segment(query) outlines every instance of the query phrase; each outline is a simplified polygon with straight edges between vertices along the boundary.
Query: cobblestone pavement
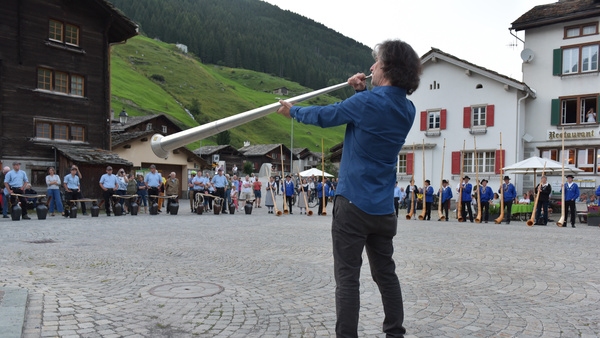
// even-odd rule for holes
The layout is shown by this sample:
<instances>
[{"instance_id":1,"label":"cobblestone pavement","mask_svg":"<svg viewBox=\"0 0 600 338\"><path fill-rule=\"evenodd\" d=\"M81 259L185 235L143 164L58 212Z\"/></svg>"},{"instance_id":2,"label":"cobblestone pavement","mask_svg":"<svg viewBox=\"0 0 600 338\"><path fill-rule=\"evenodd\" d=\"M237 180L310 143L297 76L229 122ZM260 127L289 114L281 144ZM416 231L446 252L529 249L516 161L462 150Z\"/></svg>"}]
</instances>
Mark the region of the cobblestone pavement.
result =
<instances>
[{"instance_id":1,"label":"cobblestone pavement","mask_svg":"<svg viewBox=\"0 0 600 338\"><path fill-rule=\"evenodd\" d=\"M29 297L23 337L35 337L333 337L335 319L330 226L331 216L286 215L279 217L267 214L266 208L254 209L253 215L191 215L184 200L179 215L150 215L65 219L57 216L42 220L13 222L9 219L0 221L0 286L29 289ZM410 337L596 337L600 335L600 229L579 224L577 228L527 227L523 222L513 222L509 225L411 221L401 219L395 241L397 268L403 290L406 316L405 325ZM381 337L382 310L380 297L365 260L361 281L360 336Z\"/></svg>"}]
</instances>

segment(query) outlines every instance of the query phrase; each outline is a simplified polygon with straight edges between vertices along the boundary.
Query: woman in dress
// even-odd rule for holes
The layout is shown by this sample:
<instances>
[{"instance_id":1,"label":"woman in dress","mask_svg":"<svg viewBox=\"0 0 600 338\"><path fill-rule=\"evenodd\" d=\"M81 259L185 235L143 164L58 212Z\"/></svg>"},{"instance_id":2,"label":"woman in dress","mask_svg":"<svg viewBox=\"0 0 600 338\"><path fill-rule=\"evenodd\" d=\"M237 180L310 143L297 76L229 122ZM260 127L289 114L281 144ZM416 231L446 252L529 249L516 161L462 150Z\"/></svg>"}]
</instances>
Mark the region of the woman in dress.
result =
<instances>
[{"instance_id":1,"label":"woman in dress","mask_svg":"<svg viewBox=\"0 0 600 338\"><path fill-rule=\"evenodd\" d=\"M60 192L60 187L61 181L59 176L55 174L55 170L52 166L48 170L48 175L46 176L47 190L47 194L49 198L51 198L50 202L49 211L51 214L51 216L55 216L55 205L57 211L61 213L64 217L64 212Z\"/></svg>"},{"instance_id":2,"label":"woman in dress","mask_svg":"<svg viewBox=\"0 0 600 338\"><path fill-rule=\"evenodd\" d=\"M274 199L273 199L276 193L276 184L275 179L274 177L270 177L270 181L266 184L266 192L265 205L268 209L268 214L273 214L274 203Z\"/></svg>"},{"instance_id":3,"label":"woman in dress","mask_svg":"<svg viewBox=\"0 0 600 338\"><path fill-rule=\"evenodd\" d=\"M307 214L307 209L308 207L306 202L307 202L308 195L307 194L309 185L308 184L306 180L307 179L303 179L301 185L299 185L298 206L300 209L300 214L302 214L304 210L304 214Z\"/></svg>"}]
</instances>

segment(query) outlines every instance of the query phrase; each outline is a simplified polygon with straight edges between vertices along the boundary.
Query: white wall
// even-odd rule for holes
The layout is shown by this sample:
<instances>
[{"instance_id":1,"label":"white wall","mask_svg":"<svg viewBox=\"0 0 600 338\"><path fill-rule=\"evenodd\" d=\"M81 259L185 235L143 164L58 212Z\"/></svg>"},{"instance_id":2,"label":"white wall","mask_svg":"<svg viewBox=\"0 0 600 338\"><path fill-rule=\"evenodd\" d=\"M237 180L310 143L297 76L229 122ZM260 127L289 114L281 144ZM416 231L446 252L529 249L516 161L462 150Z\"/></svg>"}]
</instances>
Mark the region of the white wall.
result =
<instances>
[{"instance_id":1,"label":"white wall","mask_svg":"<svg viewBox=\"0 0 600 338\"><path fill-rule=\"evenodd\" d=\"M470 134L470 128L463 128L463 108L478 104L495 106L494 126L488 127L486 134L477 134L477 151L494 151L499 148L501 131L502 133L502 148L506 151L504 167L517 162L517 147L522 143L517 141L523 134L517 132L517 99L525 94L511 87L506 91L503 83L472 72L468 76L462 68L439 59L437 63L426 61L419 89L408 98L416 105L417 115L401 153L412 152L412 143L416 142L415 167L416 184L420 187L423 182L422 165L423 167L422 144L424 138L426 144L435 144L434 148L425 150L425 177L430 179L433 187L438 190L441 179L443 143L445 137L446 143L444 166L444 178L450 179L450 186L455 187L460 181L459 175L451 175L452 163L452 152L463 150L463 141L466 141L466 151L474 151L474 135ZM420 112L435 108L447 110L447 128L441 131L441 135L433 137L425 136L425 132L420 130ZM500 184L500 174L490 173L480 173L479 179L488 178L490 186L496 191ZM440 89L430 90L430 85L435 81L440 84ZM471 177L471 182L475 183L475 173L464 173ZM411 177L401 177L402 184L406 183ZM511 176L520 193L518 180ZM482 89L475 89L478 84L484 85ZM524 113L523 106L520 113Z\"/></svg>"}]
</instances>

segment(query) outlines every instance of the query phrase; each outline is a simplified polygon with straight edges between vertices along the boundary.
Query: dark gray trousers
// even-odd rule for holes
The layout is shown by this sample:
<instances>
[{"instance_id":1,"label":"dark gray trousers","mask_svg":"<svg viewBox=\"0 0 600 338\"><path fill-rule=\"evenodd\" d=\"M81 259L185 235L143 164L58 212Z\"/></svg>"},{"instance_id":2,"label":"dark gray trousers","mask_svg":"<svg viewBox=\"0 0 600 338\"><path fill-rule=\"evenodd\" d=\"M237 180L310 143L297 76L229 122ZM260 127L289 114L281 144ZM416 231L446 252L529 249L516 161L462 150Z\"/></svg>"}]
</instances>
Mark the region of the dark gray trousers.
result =
<instances>
[{"instance_id":1,"label":"dark gray trousers","mask_svg":"<svg viewBox=\"0 0 600 338\"><path fill-rule=\"evenodd\" d=\"M387 337L403 337L406 331L403 325L403 303L401 290L393 257L393 238L396 234L397 226L397 218L394 213L387 215L371 215L364 212L342 196L336 196L333 210L332 233L334 264L334 271L336 283L336 337L357 337L357 332L360 304L360 272L362 264L362 253L365 246L370 265L371 274L378 287L381 294L385 317L383 324L383 329Z\"/></svg>"}]
</instances>

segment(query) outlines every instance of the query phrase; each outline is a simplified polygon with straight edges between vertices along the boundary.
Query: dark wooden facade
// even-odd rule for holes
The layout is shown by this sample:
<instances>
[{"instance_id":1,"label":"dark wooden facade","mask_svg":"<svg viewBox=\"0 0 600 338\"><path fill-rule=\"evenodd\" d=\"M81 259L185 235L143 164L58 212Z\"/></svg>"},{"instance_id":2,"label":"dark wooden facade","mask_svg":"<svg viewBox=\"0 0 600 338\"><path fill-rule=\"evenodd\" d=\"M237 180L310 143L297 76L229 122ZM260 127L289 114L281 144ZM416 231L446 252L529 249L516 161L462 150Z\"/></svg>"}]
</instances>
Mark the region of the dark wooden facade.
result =
<instances>
[{"instance_id":1,"label":"dark wooden facade","mask_svg":"<svg viewBox=\"0 0 600 338\"><path fill-rule=\"evenodd\" d=\"M212 163L213 155L219 155L219 160L225 162L225 172L233 175L232 169L234 165L238 167L238 172L242 172L243 168L243 163L246 159L243 154L236 149L232 146L228 145L217 145L215 146L205 146L198 148L193 151L195 154L203 159L208 163Z\"/></svg>"},{"instance_id":2,"label":"dark wooden facade","mask_svg":"<svg viewBox=\"0 0 600 338\"><path fill-rule=\"evenodd\" d=\"M109 3L103 0L3 0L0 16L0 157L6 163L18 158L27 168L57 162L55 147L63 145L87 147L110 150L110 45L122 42L137 34L137 25L121 14Z\"/></svg>"},{"instance_id":3,"label":"dark wooden facade","mask_svg":"<svg viewBox=\"0 0 600 338\"><path fill-rule=\"evenodd\" d=\"M276 172L282 172L282 151L283 153L283 169L284 175L290 173L290 152L289 148L282 144L267 144L265 145L249 145L238 149L246 158L249 161L253 164L255 172L259 172L259 171L264 163L268 163L272 164L272 170L274 176ZM298 160L298 156L294 155L292 160ZM243 171L243 165L240 170Z\"/></svg>"}]
</instances>

